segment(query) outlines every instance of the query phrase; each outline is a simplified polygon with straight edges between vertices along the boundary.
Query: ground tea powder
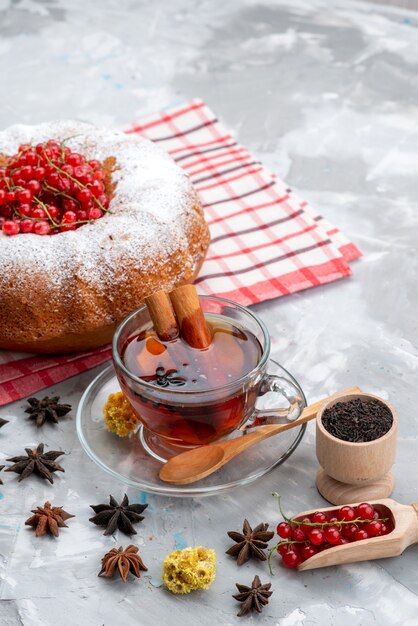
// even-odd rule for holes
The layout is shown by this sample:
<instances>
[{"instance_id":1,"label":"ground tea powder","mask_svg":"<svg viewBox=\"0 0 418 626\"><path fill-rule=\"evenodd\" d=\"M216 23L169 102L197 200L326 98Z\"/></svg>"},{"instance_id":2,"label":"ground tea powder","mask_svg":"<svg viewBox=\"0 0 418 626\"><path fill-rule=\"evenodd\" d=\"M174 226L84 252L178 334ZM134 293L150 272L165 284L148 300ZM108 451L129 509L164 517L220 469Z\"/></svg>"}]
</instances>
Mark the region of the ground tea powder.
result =
<instances>
[{"instance_id":1,"label":"ground tea powder","mask_svg":"<svg viewBox=\"0 0 418 626\"><path fill-rule=\"evenodd\" d=\"M324 427L330 434L339 439L346 441L359 443L372 441L381 437L389 431L393 422L393 418L391 412L386 405L377 400L371 399L357 399L338 402L325 410L322 416L322 422Z\"/></svg>"}]
</instances>

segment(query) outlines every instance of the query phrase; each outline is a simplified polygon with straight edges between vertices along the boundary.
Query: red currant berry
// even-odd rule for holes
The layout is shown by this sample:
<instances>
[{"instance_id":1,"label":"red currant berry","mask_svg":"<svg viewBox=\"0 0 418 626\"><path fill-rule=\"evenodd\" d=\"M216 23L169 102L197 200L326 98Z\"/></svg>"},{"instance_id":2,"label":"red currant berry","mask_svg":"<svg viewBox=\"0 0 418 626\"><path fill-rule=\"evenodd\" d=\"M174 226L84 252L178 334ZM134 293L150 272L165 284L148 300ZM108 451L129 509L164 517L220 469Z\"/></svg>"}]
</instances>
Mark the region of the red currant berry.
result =
<instances>
[{"instance_id":1,"label":"red currant berry","mask_svg":"<svg viewBox=\"0 0 418 626\"><path fill-rule=\"evenodd\" d=\"M89 168L85 165L78 165L74 167L74 177L79 180L84 179L89 173Z\"/></svg>"},{"instance_id":2,"label":"red currant berry","mask_svg":"<svg viewBox=\"0 0 418 626\"><path fill-rule=\"evenodd\" d=\"M0 208L0 216L4 217L5 218L11 218L13 214L13 210L11 206L7 204L6 205L2 205Z\"/></svg>"},{"instance_id":3,"label":"red currant berry","mask_svg":"<svg viewBox=\"0 0 418 626\"><path fill-rule=\"evenodd\" d=\"M374 520L364 525L364 529L368 534L371 537L377 536L381 534L382 530L382 524L380 521Z\"/></svg>"},{"instance_id":4,"label":"red currant berry","mask_svg":"<svg viewBox=\"0 0 418 626\"><path fill-rule=\"evenodd\" d=\"M381 535L385 535L389 533L390 532L390 528L389 527L386 523L382 522L381 525Z\"/></svg>"},{"instance_id":5,"label":"red currant berry","mask_svg":"<svg viewBox=\"0 0 418 626\"><path fill-rule=\"evenodd\" d=\"M374 510L373 506L367 503L361 503L356 507L356 511L355 512L357 517L363 520L372 520L374 515Z\"/></svg>"},{"instance_id":6,"label":"red currant berry","mask_svg":"<svg viewBox=\"0 0 418 626\"><path fill-rule=\"evenodd\" d=\"M358 541L363 540L369 538L369 537L368 533L364 530L362 529L360 529L356 531L355 536L355 541Z\"/></svg>"},{"instance_id":7,"label":"red currant berry","mask_svg":"<svg viewBox=\"0 0 418 626\"><path fill-rule=\"evenodd\" d=\"M37 208L33 208L30 215L32 218L41 219L45 218L46 216L46 214L43 208L39 207L35 207Z\"/></svg>"},{"instance_id":8,"label":"red currant berry","mask_svg":"<svg viewBox=\"0 0 418 626\"><path fill-rule=\"evenodd\" d=\"M109 207L110 201L108 196L104 194L98 198L98 200L103 208L107 209Z\"/></svg>"},{"instance_id":9,"label":"red currant berry","mask_svg":"<svg viewBox=\"0 0 418 626\"><path fill-rule=\"evenodd\" d=\"M99 209L94 207L89 209L88 210L88 218L89 220L93 220L98 219L103 216L103 212Z\"/></svg>"},{"instance_id":10,"label":"red currant berry","mask_svg":"<svg viewBox=\"0 0 418 626\"><path fill-rule=\"evenodd\" d=\"M53 219L54 219L60 216L60 210L57 206L53 205L50 205L46 207L47 209L47 214Z\"/></svg>"},{"instance_id":11,"label":"red currant berry","mask_svg":"<svg viewBox=\"0 0 418 626\"><path fill-rule=\"evenodd\" d=\"M16 198L15 192L13 191L7 191L6 194L6 202L14 202Z\"/></svg>"},{"instance_id":12,"label":"red currant berry","mask_svg":"<svg viewBox=\"0 0 418 626\"><path fill-rule=\"evenodd\" d=\"M51 231L51 225L46 221L40 221L35 223L33 232L38 235L43 235L41 236L48 235Z\"/></svg>"},{"instance_id":13,"label":"red currant berry","mask_svg":"<svg viewBox=\"0 0 418 626\"><path fill-rule=\"evenodd\" d=\"M21 168L20 172L20 176L24 181L28 181L32 179L33 177L33 167L29 166L25 166Z\"/></svg>"},{"instance_id":14,"label":"red currant berry","mask_svg":"<svg viewBox=\"0 0 418 626\"><path fill-rule=\"evenodd\" d=\"M31 189L21 189L16 191L16 199L19 203L24 204L29 203L33 200L33 195L32 191L29 190Z\"/></svg>"},{"instance_id":15,"label":"red currant berry","mask_svg":"<svg viewBox=\"0 0 418 626\"><path fill-rule=\"evenodd\" d=\"M78 199L82 206L86 206L91 201L92 197L92 192L88 189L81 189L77 194L77 199Z\"/></svg>"},{"instance_id":16,"label":"red currant berry","mask_svg":"<svg viewBox=\"0 0 418 626\"><path fill-rule=\"evenodd\" d=\"M18 184L18 181L23 180L21 181L26 182L22 179L21 174L22 169L17 169L17 170L11 173L11 178L15 184Z\"/></svg>"},{"instance_id":17,"label":"red currant berry","mask_svg":"<svg viewBox=\"0 0 418 626\"><path fill-rule=\"evenodd\" d=\"M342 521L351 521L356 518L355 517L355 512L353 508L349 506L344 506L339 509L338 514L338 519Z\"/></svg>"},{"instance_id":18,"label":"red currant berry","mask_svg":"<svg viewBox=\"0 0 418 626\"><path fill-rule=\"evenodd\" d=\"M62 219L62 223L65 224L71 224L77 220L76 213L72 211L66 211L63 215Z\"/></svg>"},{"instance_id":19,"label":"red currant berry","mask_svg":"<svg viewBox=\"0 0 418 626\"><path fill-rule=\"evenodd\" d=\"M33 168L33 173L34 179L38 180L38 181L44 178L46 174L46 170L44 167L40 166Z\"/></svg>"},{"instance_id":20,"label":"red currant berry","mask_svg":"<svg viewBox=\"0 0 418 626\"><path fill-rule=\"evenodd\" d=\"M19 223L12 220L5 220L3 223L2 227L2 231L5 235L12 236L16 235L20 232L20 228Z\"/></svg>"},{"instance_id":21,"label":"red currant berry","mask_svg":"<svg viewBox=\"0 0 418 626\"><path fill-rule=\"evenodd\" d=\"M341 539L341 533L339 529L335 526L331 526L326 528L325 533L325 537L329 544L334 545L338 544Z\"/></svg>"},{"instance_id":22,"label":"red currant berry","mask_svg":"<svg viewBox=\"0 0 418 626\"><path fill-rule=\"evenodd\" d=\"M290 545L292 544L283 543L281 544L279 544L277 548L277 552L281 555L285 554L290 548Z\"/></svg>"},{"instance_id":23,"label":"red currant berry","mask_svg":"<svg viewBox=\"0 0 418 626\"><path fill-rule=\"evenodd\" d=\"M98 180L100 181L104 179L105 175L103 170L99 169L98 169L94 171L93 176L94 180Z\"/></svg>"},{"instance_id":24,"label":"red currant berry","mask_svg":"<svg viewBox=\"0 0 418 626\"><path fill-rule=\"evenodd\" d=\"M303 541L306 539L305 534L300 527L297 527L292 530L292 540L297 541Z\"/></svg>"},{"instance_id":25,"label":"red currant berry","mask_svg":"<svg viewBox=\"0 0 418 626\"><path fill-rule=\"evenodd\" d=\"M77 229L77 225L71 224L63 224L60 226L60 230L61 232L72 231Z\"/></svg>"},{"instance_id":26,"label":"red currant berry","mask_svg":"<svg viewBox=\"0 0 418 626\"><path fill-rule=\"evenodd\" d=\"M342 534L344 538L351 542L355 540L355 535L359 527L355 524L346 524L348 525L344 525L342 530Z\"/></svg>"},{"instance_id":27,"label":"red currant berry","mask_svg":"<svg viewBox=\"0 0 418 626\"><path fill-rule=\"evenodd\" d=\"M328 522L337 523L340 521L335 515L330 517L329 516Z\"/></svg>"},{"instance_id":28,"label":"red currant berry","mask_svg":"<svg viewBox=\"0 0 418 626\"><path fill-rule=\"evenodd\" d=\"M302 546L300 550L300 554L303 561L304 561L313 556L317 553L317 549L313 546L309 544Z\"/></svg>"},{"instance_id":29,"label":"red currant berry","mask_svg":"<svg viewBox=\"0 0 418 626\"><path fill-rule=\"evenodd\" d=\"M48 139L47 146L48 148L53 151L59 151L60 149L60 147L58 143L54 140L50 139L49 141Z\"/></svg>"},{"instance_id":30,"label":"red currant berry","mask_svg":"<svg viewBox=\"0 0 418 626\"><path fill-rule=\"evenodd\" d=\"M79 209L79 203L74 200L69 199L65 198L62 203L62 207L64 211L70 211L77 212Z\"/></svg>"},{"instance_id":31,"label":"red currant berry","mask_svg":"<svg viewBox=\"0 0 418 626\"><path fill-rule=\"evenodd\" d=\"M82 156L80 154L72 152L72 153L67 155L66 160L67 164L76 167L82 164L83 160Z\"/></svg>"},{"instance_id":32,"label":"red currant berry","mask_svg":"<svg viewBox=\"0 0 418 626\"><path fill-rule=\"evenodd\" d=\"M283 564L288 568L294 568L298 566L301 562L300 554L299 556L295 551L291 549L286 552L282 557Z\"/></svg>"},{"instance_id":33,"label":"red currant berry","mask_svg":"<svg viewBox=\"0 0 418 626\"><path fill-rule=\"evenodd\" d=\"M33 232L34 228L36 222L35 222L31 220L22 220L20 224L20 232L28 234Z\"/></svg>"},{"instance_id":34,"label":"red currant berry","mask_svg":"<svg viewBox=\"0 0 418 626\"><path fill-rule=\"evenodd\" d=\"M0 205L4 204L6 201L6 194L5 190L1 189L0 190Z\"/></svg>"},{"instance_id":35,"label":"red currant berry","mask_svg":"<svg viewBox=\"0 0 418 626\"><path fill-rule=\"evenodd\" d=\"M18 153L23 153L31 149L31 148L30 144L21 144L18 149Z\"/></svg>"},{"instance_id":36,"label":"red currant berry","mask_svg":"<svg viewBox=\"0 0 418 626\"><path fill-rule=\"evenodd\" d=\"M39 181L35 179L33 179L26 183L26 189L32 192L33 195L38 195L41 190L41 185Z\"/></svg>"},{"instance_id":37,"label":"red currant berry","mask_svg":"<svg viewBox=\"0 0 418 626\"><path fill-rule=\"evenodd\" d=\"M77 221L88 221L88 212L84 210L78 210L76 214L77 216Z\"/></svg>"},{"instance_id":38,"label":"red currant berry","mask_svg":"<svg viewBox=\"0 0 418 626\"><path fill-rule=\"evenodd\" d=\"M54 173L49 174L47 178L47 184L57 190L59 182L60 178L58 174L56 172L52 172Z\"/></svg>"},{"instance_id":39,"label":"red currant berry","mask_svg":"<svg viewBox=\"0 0 418 626\"><path fill-rule=\"evenodd\" d=\"M289 523L285 522L282 522L278 524L277 529L277 533L281 538L286 539L290 539L292 534L292 529Z\"/></svg>"},{"instance_id":40,"label":"red currant berry","mask_svg":"<svg viewBox=\"0 0 418 626\"><path fill-rule=\"evenodd\" d=\"M18 209L19 214L26 217L32 216L31 215L33 208L31 204L21 204Z\"/></svg>"},{"instance_id":41,"label":"red currant berry","mask_svg":"<svg viewBox=\"0 0 418 626\"><path fill-rule=\"evenodd\" d=\"M89 162L88 160L88 165L93 169L98 169L96 168L100 167L100 162L97 160L90 160Z\"/></svg>"},{"instance_id":42,"label":"red currant berry","mask_svg":"<svg viewBox=\"0 0 418 626\"><path fill-rule=\"evenodd\" d=\"M104 186L102 182L95 180L91 183L90 189L93 195L97 198L104 194L105 187Z\"/></svg>"},{"instance_id":43,"label":"red currant berry","mask_svg":"<svg viewBox=\"0 0 418 626\"><path fill-rule=\"evenodd\" d=\"M31 150L30 150L26 152L25 157L25 161L27 165L32 166L36 165L38 161L37 155Z\"/></svg>"},{"instance_id":44,"label":"red currant berry","mask_svg":"<svg viewBox=\"0 0 418 626\"><path fill-rule=\"evenodd\" d=\"M310 541L313 545L318 546L324 543L325 539L325 535L323 531L319 528L314 528L310 531L308 536Z\"/></svg>"},{"instance_id":45,"label":"red currant berry","mask_svg":"<svg viewBox=\"0 0 418 626\"><path fill-rule=\"evenodd\" d=\"M55 173L53 174L57 173L55 168L51 165L49 164L45 164L44 166L45 172L45 176L48 177L52 174Z\"/></svg>"},{"instance_id":46,"label":"red currant berry","mask_svg":"<svg viewBox=\"0 0 418 626\"><path fill-rule=\"evenodd\" d=\"M58 180L57 186L60 191L68 192L69 191L71 186L71 182L68 178L61 176Z\"/></svg>"},{"instance_id":47,"label":"red currant berry","mask_svg":"<svg viewBox=\"0 0 418 626\"><path fill-rule=\"evenodd\" d=\"M306 517L302 519L302 523L300 526L301 530L305 533L305 536L312 528L312 526L308 525L312 522L311 521L309 517Z\"/></svg>"},{"instance_id":48,"label":"red currant berry","mask_svg":"<svg viewBox=\"0 0 418 626\"><path fill-rule=\"evenodd\" d=\"M314 513L313 514L311 517L313 523L319 523L321 524L327 522L328 520L327 516L322 512L318 511Z\"/></svg>"},{"instance_id":49,"label":"red currant berry","mask_svg":"<svg viewBox=\"0 0 418 626\"><path fill-rule=\"evenodd\" d=\"M71 165L67 163L61 168L63 172L64 172L70 176L73 176L74 174L74 167Z\"/></svg>"}]
</instances>

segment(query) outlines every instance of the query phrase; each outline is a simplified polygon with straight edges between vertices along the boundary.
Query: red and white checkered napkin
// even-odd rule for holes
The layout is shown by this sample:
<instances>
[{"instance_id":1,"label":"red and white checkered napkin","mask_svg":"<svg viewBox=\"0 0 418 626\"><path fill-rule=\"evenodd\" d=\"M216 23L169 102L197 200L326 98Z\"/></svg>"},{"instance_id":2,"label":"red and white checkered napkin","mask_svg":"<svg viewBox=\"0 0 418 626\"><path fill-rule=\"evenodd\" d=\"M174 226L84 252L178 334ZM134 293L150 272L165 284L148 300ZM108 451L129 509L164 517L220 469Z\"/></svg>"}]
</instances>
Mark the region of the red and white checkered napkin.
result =
<instances>
[{"instance_id":1,"label":"red and white checkered napkin","mask_svg":"<svg viewBox=\"0 0 418 626\"><path fill-rule=\"evenodd\" d=\"M267 170L223 128L212 111L200 100L194 100L143 120L127 132L137 132L161 145L190 176L200 196L211 233L211 245L205 262L196 283L200 293L222 295L245 305L249 305L329 282L352 274L348 263L360 256L359 250L338 230L321 217L307 202L300 199L279 179ZM17 400L102 363L110 357L109 347L86 353L52 357L37 356L0 352L0 405Z\"/></svg>"}]
</instances>

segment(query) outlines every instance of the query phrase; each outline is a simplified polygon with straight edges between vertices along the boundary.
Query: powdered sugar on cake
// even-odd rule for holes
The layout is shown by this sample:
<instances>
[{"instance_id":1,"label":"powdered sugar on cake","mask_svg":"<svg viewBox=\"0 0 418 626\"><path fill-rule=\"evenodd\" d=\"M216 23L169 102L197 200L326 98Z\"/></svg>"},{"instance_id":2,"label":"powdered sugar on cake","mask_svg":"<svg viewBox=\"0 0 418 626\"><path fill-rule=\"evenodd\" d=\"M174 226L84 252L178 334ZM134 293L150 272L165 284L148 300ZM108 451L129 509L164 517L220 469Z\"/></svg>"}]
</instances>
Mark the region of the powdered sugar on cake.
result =
<instances>
[{"instance_id":1,"label":"powdered sugar on cake","mask_svg":"<svg viewBox=\"0 0 418 626\"><path fill-rule=\"evenodd\" d=\"M168 265L172 254L188 249L187 227L193 215L195 193L187 176L166 153L144 138L96 128L88 124L70 121L62 121L34 126L16 125L0 133L0 154L15 154L22 143L41 143L51 139L65 141L68 147L90 159L102 161L114 156L117 164L111 178L116 187L107 213L100 219L85 225L75 231L64 232L52 237L42 237L32 234L20 234L10 238L0 234L0 261L3 275L13 272L18 290L28 274L47 274L51 285L64 289L68 279L75 275L79 280L93 284L98 295L112 281L123 280L124 267L138 267L144 272L155 268L156 264ZM61 297L71 297L71 293L61 292ZM190 257L188 262L191 266L194 261Z\"/></svg>"}]
</instances>

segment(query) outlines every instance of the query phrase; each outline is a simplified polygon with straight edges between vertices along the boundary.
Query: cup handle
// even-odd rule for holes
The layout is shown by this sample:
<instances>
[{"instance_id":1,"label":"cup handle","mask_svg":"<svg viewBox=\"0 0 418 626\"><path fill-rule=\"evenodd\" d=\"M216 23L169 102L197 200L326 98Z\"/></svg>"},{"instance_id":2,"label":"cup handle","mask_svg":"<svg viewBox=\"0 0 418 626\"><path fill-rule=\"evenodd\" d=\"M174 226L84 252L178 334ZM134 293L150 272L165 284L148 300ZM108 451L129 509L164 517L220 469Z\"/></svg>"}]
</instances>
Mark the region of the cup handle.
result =
<instances>
[{"instance_id":1,"label":"cup handle","mask_svg":"<svg viewBox=\"0 0 418 626\"><path fill-rule=\"evenodd\" d=\"M264 378L261 384L257 395L261 396L269 392L277 393L286 399L289 405L287 408L255 409L250 419L240 429L246 431L255 427L271 424L278 424L292 422L298 419L306 405L305 401L298 388L289 380L281 376L267 374Z\"/></svg>"}]
</instances>

